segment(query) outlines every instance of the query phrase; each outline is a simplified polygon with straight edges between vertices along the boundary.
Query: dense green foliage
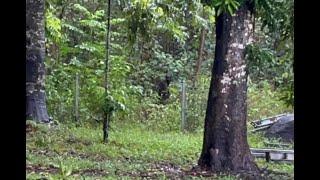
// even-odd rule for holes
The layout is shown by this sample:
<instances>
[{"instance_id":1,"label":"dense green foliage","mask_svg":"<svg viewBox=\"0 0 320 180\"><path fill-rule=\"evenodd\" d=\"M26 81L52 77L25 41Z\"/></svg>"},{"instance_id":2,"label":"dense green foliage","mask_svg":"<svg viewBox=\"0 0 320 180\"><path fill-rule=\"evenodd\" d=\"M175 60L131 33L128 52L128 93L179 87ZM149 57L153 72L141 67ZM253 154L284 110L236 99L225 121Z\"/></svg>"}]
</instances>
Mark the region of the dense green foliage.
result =
<instances>
[{"instance_id":1,"label":"dense green foliage","mask_svg":"<svg viewBox=\"0 0 320 180\"><path fill-rule=\"evenodd\" d=\"M282 92L281 100L285 101L288 106L294 106L294 97L293 93L294 89L293 76L293 60L294 50L293 46L294 34L294 0L279 0L275 1L265 0L254 0L255 4L255 11L256 21L255 25L257 29L255 35L256 43L248 49L249 53L250 72L252 79L256 81L267 80Z\"/></svg>"},{"instance_id":2,"label":"dense green foliage","mask_svg":"<svg viewBox=\"0 0 320 180\"><path fill-rule=\"evenodd\" d=\"M167 130L178 130L180 121L180 79L187 79L188 116L187 120L191 129L201 129L205 111L206 101L214 54L214 26L216 11L223 12L232 11L242 2L232 1L212 1L213 4L203 4L198 1L191 1L187 3L180 1L125 1L112 1L111 36L111 53L109 66L109 105L115 109L115 120L120 121L131 121L143 123L155 128L161 128ZM46 19L47 54L46 65L47 70L46 87L49 112L57 121L66 122L74 119L75 83L75 77L78 72L80 76L80 121L93 124L102 119L104 92L104 69L106 29L106 19L105 14L106 4L102 1L89 1L81 2L70 0L47 0ZM257 84L257 90L263 88L260 84L267 81L278 94L272 98L282 98L289 105L293 105L293 65L292 20L291 14L293 2L288 0L274 2L264 1L257 1L255 38L257 42L248 48L249 73L252 84ZM200 72L199 87L191 88L200 41L200 32L203 27L209 31L205 36L204 54ZM164 105L160 103L157 93L157 83L162 80L168 74L173 78L169 87L171 95L168 103ZM272 8L272 13L267 13L268 8Z\"/></svg>"}]
</instances>

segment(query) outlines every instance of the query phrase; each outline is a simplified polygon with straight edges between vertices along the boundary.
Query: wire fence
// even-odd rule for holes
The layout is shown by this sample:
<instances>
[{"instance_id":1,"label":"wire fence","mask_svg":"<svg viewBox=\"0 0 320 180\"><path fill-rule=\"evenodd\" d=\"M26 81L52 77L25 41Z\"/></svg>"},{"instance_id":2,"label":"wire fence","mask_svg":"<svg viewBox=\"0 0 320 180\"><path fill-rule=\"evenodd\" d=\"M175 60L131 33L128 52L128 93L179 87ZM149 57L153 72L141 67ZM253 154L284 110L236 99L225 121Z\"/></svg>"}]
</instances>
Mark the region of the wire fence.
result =
<instances>
[{"instance_id":1,"label":"wire fence","mask_svg":"<svg viewBox=\"0 0 320 180\"><path fill-rule=\"evenodd\" d=\"M207 102L208 90L208 88L202 84L201 86L192 86L192 83L184 80L180 80L180 89L181 117L181 130L184 131L195 131L203 128L203 123L204 121Z\"/></svg>"}]
</instances>

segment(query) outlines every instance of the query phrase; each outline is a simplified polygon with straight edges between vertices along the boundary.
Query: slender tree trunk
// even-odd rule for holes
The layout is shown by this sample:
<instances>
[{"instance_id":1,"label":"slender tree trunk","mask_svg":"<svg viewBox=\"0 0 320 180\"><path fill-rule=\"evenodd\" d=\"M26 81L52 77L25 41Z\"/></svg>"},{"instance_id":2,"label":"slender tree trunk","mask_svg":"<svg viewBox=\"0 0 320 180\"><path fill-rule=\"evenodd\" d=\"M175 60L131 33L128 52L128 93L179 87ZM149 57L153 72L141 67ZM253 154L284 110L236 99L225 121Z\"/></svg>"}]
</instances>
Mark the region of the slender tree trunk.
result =
<instances>
[{"instance_id":1,"label":"slender tree trunk","mask_svg":"<svg viewBox=\"0 0 320 180\"><path fill-rule=\"evenodd\" d=\"M198 163L200 167L209 167L215 171L250 171L257 172L258 168L251 154L247 140L247 128L246 124L247 112L247 69L245 59L245 48L252 40L252 21L248 8L248 4L245 3L240 6L235 15L231 15L224 13L217 18L216 25L216 38L215 59L212 71L212 77L209 92L205 122L205 128L202 152Z\"/></svg>"},{"instance_id":2,"label":"slender tree trunk","mask_svg":"<svg viewBox=\"0 0 320 180\"><path fill-rule=\"evenodd\" d=\"M197 80L199 72L200 72L203 56L203 51L205 42L205 38L207 30L204 28L202 28L201 31L199 46L198 53L198 57L196 62L196 66L193 79L193 87L197 86L196 85Z\"/></svg>"},{"instance_id":3,"label":"slender tree trunk","mask_svg":"<svg viewBox=\"0 0 320 180\"><path fill-rule=\"evenodd\" d=\"M44 33L45 29L44 24L44 0L27 0L26 3L26 72L26 113L27 119L32 119L36 121L45 122L49 122L49 118L46 105L46 98L44 85L45 75L45 68L44 64L45 54L45 37Z\"/></svg>"},{"instance_id":4,"label":"slender tree trunk","mask_svg":"<svg viewBox=\"0 0 320 180\"><path fill-rule=\"evenodd\" d=\"M106 47L106 53L105 72L105 101L104 106L110 105L110 103L106 102L109 100L108 95L109 97L108 88L108 68L109 58L110 48L109 44L110 38L110 25L111 7L111 0L108 0L108 7L107 24L107 28ZM111 115L110 112L111 114L110 108L112 107L103 107L105 108L104 111L103 130L103 141L107 143L108 141L108 135L109 123Z\"/></svg>"}]
</instances>

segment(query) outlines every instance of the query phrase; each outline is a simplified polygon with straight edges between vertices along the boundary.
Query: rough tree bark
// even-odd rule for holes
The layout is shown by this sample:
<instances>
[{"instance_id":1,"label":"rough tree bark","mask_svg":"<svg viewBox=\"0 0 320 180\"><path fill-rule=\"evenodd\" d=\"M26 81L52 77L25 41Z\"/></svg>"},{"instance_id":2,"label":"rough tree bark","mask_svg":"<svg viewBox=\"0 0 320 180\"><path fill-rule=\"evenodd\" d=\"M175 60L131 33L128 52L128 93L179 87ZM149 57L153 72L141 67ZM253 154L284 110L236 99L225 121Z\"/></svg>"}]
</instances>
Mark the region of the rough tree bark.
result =
<instances>
[{"instance_id":1,"label":"rough tree bark","mask_svg":"<svg viewBox=\"0 0 320 180\"><path fill-rule=\"evenodd\" d=\"M45 37L44 30L45 32L44 21L44 8L45 4L44 0L26 0L26 114L26 118L41 122L50 122L49 118L46 105L45 98L46 98L44 85L45 75L45 68L44 64L45 54Z\"/></svg>"},{"instance_id":2,"label":"rough tree bark","mask_svg":"<svg viewBox=\"0 0 320 180\"><path fill-rule=\"evenodd\" d=\"M251 154L247 140L247 129L246 125L247 111L247 69L245 59L245 46L252 42L252 22L248 3L243 3L233 16L224 13L217 17L216 26L216 37L215 58L214 65L212 69L212 77L209 91L206 114L204 136L202 152L197 165L203 168L210 168L214 171L246 171L257 172L258 168Z\"/></svg>"}]
</instances>

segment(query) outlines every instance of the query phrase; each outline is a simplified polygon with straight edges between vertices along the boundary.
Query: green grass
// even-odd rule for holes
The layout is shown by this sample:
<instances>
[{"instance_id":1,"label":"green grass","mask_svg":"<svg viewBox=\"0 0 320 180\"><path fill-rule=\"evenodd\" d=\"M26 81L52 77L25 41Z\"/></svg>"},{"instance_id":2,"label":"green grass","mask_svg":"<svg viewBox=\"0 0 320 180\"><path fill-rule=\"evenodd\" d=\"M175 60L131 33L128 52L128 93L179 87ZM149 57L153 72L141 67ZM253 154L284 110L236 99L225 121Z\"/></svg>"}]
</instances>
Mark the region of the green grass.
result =
<instances>
[{"instance_id":1,"label":"green grass","mask_svg":"<svg viewBox=\"0 0 320 180\"><path fill-rule=\"evenodd\" d=\"M201 133L188 133L172 132L164 133L146 129L141 126L129 124L115 124L110 133L109 143L106 144L102 142L102 132L100 128L84 127L69 127L62 124L54 127L49 127L39 124L34 126L36 130L27 134L27 168L27 179L36 179L40 177L46 177L50 179L80 179L84 177L85 179L96 178L105 179L109 178L114 179L118 177L125 179L137 178L143 175L159 179L163 178L166 179L172 176L162 169L170 167L174 169L186 170L190 170L196 163L201 151L203 134ZM263 141L265 139L259 134L250 134L248 139L251 147L264 147ZM278 171L293 173L293 165L285 164L268 163L269 168ZM264 168L267 164L262 161L258 161L259 166ZM235 178L232 176L221 176L216 178L229 179ZM190 176L186 176L187 179L199 179L199 177ZM87 171L94 171L91 174Z\"/></svg>"},{"instance_id":2,"label":"green grass","mask_svg":"<svg viewBox=\"0 0 320 180\"><path fill-rule=\"evenodd\" d=\"M248 88L248 121L251 121L260 119L284 113L291 113L293 112L293 108L286 105L284 101L279 100L282 95L280 91L278 90L272 90L271 86L267 83L263 83L263 87L258 88L256 84L250 84Z\"/></svg>"},{"instance_id":3,"label":"green grass","mask_svg":"<svg viewBox=\"0 0 320 180\"><path fill-rule=\"evenodd\" d=\"M193 117L193 120L197 120L195 131L188 133L179 132L180 124L180 104L178 90L177 88L175 94L173 90L172 96L177 100L165 106L156 105L146 101L144 105L139 105L136 110L131 110L129 114L122 119L117 116L111 124L112 126L109 136L109 142L106 144L102 142L102 131L100 127L94 127L84 123L81 127L77 127L70 121L69 125L63 124L51 127L44 125L29 122L35 130L27 134L27 179L38 179L44 177L48 179L140 179L143 177L151 177L155 179L205 179L205 177L189 175L184 174L182 178L180 173L176 172L189 170L196 164L200 154L203 138L203 124L207 92L198 93L194 93L195 99L194 110L190 104L188 114ZM249 122L255 120L287 112L293 112L292 108L286 106L285 103L278 100L282 93L272 90L270 85L266 84L261 87L251 84L248 89L248 141L251 148L265 148L267 143L280 143L277 139L268 140L260 133L251 133L252 127ZM260 168L268 167L268 169L275 171L288 173L293 175L294 164L278 163L272 162L268 163L261 159L257 159L256 161ZM227 180L236 179L236 177L231 175L221 175L214 177L209 177L209 179L222 179ZM147 119L142 112L147 109L150 113ZM292 145L287 148L293 148L293 143Z\"/></svg>"}]
</instances>

